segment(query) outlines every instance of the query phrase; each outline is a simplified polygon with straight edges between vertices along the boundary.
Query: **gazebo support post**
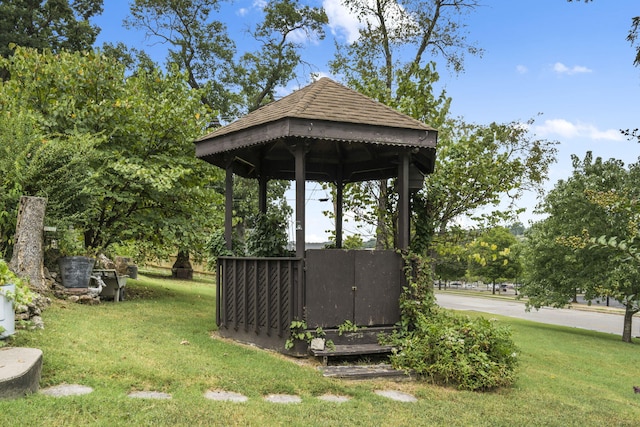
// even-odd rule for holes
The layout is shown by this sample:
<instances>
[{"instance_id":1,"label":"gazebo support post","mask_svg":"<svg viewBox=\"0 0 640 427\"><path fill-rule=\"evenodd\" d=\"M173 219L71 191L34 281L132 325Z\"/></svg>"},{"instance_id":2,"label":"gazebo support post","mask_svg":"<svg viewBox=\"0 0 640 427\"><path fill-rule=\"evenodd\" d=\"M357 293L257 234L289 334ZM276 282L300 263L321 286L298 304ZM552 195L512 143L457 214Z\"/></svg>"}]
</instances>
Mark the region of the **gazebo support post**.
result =
<instances>
[{"instance_id":1,"label":"gazebo support post","mask_svg":"<svg viewBox=\"0 0 640 427\"><path fill-rule=\"evenodd\" d=\"M259 207L259 211L264 214L267 212L267 185L268 181L264 176L260 176L258 180L259 184L259 190L258 194L259 198L258 203Z\"/></svg>"},{"instance_id":2,"label":"gazebo support post","mask_svg":"<svg viewBox=\"0 0 640 427\"><path fill-rule=\"evenodd\" d=\"M342 237L343 231L343 194L344 184L341 178L336 182L336 193L335 226L335 243L337 249L341 249L343 245L343 241Z\"/></svg>"},{"instance_id":3,"label":"gazebo support post","mask_svg":"<svg viewBox=\"0 0 640 427\"><path fill-rule=\"evenodd\" d=\"M399 154L398 177L398 193L399 198L398 205L398 236L397 241L398 249L403 250L407 250L409 246L410 227L409 222L410 217L409 212L410 207L409 200L409 153L404 151Z\"/></svg>"},{"instance_id":4,"label":"gazebo support post","mask_svg":"<svg viewBox=\"0 0 640 427\"><path fill-rule=\"evenodd\" d=\"M296 221L295 226L296 234L296 257L300 258L304 258L305 248L305 179L306 175L305 164L305 144L299 142L295 147L295 171L296 193Z\"/></svg>"},{"instance_id":5,"label":"gazebo support post","mask_svg":"<svg viewBox=\"0 0 640 427\"><path fill-rule=\"evenodd\" d=\"M231 251L233 250L232 235L233 201L233 163L229 161L226 168L225 185L225 214L224 235L227 249Z\"/></svg>"}]
</instances>

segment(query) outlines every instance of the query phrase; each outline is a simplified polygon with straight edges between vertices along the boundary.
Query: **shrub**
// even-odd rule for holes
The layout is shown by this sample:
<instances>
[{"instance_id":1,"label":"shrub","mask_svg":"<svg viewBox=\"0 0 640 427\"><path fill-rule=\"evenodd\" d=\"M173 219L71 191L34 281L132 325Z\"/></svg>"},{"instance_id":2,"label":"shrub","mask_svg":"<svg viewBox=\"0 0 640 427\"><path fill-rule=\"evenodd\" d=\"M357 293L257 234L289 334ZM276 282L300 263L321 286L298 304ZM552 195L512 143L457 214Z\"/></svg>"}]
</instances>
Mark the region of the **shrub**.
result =
<instances>
[{"instance_id":1,"label":"shrub","mask_svg":"<svg viewBox=\"0 0 640 427\"><path fill-rule=\"evenodd\" d=\"M516 378L517 349L512 339L510 330L482 317L476 318L456 314L440 309L435 303L430 272L427 262L419 256L411 255L404 258L407 266L408 286L404 288L401 303L402 320L400 329L390 336L382 339L385 343L393 345L396 349L391 356L391 362L395 368L411 370L422 377L439 384L455 384L459 389L474 390L486 390L512 385Z\"/></svg>"},{"instance_id":2,"label":"shrub","mask_svg":"<svg viewBox=\"0 0 640 427\"><path fill-rule=\"evenodd\" d=\"M260 213L256 218L254 228L249 231L246 241L246 250L249 256L262 257L276 257L287 256L288 252L286 248L288 241L288 236L286 230L286 223L285 219L278 215Z\"/></svg>"}]
</instances>

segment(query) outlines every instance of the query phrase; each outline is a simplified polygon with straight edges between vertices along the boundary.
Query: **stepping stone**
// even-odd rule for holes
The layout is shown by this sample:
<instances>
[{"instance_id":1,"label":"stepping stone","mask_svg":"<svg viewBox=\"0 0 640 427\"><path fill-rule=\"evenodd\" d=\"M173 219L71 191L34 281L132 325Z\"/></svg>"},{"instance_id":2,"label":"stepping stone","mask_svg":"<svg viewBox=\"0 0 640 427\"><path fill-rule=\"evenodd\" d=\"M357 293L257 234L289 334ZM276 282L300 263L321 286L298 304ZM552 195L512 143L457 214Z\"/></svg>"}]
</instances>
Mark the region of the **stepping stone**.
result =
<instances>
[{"instance_id":1,"label":"stepping stone","mask_svg":"<svg viewBox=\"0 0 640 427\"><path fill-rule=\"evenodd\" d=\"M417 402L417 398L410 394L405 393L392 390L377 390L374 394L384 397L397 401L404 402Z\"/></svg>"},{"instance_id":2,"label":"stepping stone","mask_svg":"<svg viewBox=\"0 0 640 427\"><path fill-rule=\"evenodd\" d=\"M17 398L29 394L38 392L41 374L42 364L42 351L34 348L0 348L0 399L8 399Z\"/></svg>"},{"instance_id":3,"label":"stepping stone","mask_svg":"<svg viewBox=\"0 0 640 427\"><path fill-rule=\"evenodd\" d=\"M204 396L206 398L211 400L222 401L241 402L245 402L249 399L247 397L241 394L233 392L229 392L220 390L215 390L211 391L207 391Z\"/></svg>"},{"instance_id":4,"label":"stepping stone","mask_svg":"<svg viewBox=\"0 0 640 427\"><path fill-rule=\"evenodd\" d=\"M318 399L329 402L339 403L343 403L347 402L351 399L350 398L346 396L342 396L329 394L324 394L326 395L319 396Z\"/></svg>"},{"instance_id":5,"label":"stepping stone","mask_svg":"<svg viewBox=\"0 0 640 427\"><path fill-rule=\"evenodd\" d=\"M136 392L132 392L128 394L128 397L132 398L155 399L170 399L172 398L171 394L161 392L151 391L138 391Z\"/></svg>"},{"instance_id":6,"label":"stepping stone","mask_svg":"<svg viewBox=\"0 0 640 427\"><path fill-rule=\"evenodd\" d=\"M289 404L294 403L301 403L301 398L295 395L275 394L271 394L263 398L267 401L273 403Z\"/></svg>"},{"instance_id":7,"label":"stepping stone","mask_svg":"<svg viewBox=\"0 0 640 427\"><path fill-rule=\"evenodd\" d=\"M58 397L72 396L83 395L93 392L93 390L91 387L75 384L63 384L51 387L41 390L41 393L49 396Z\"/></svg>"}]
</instances>

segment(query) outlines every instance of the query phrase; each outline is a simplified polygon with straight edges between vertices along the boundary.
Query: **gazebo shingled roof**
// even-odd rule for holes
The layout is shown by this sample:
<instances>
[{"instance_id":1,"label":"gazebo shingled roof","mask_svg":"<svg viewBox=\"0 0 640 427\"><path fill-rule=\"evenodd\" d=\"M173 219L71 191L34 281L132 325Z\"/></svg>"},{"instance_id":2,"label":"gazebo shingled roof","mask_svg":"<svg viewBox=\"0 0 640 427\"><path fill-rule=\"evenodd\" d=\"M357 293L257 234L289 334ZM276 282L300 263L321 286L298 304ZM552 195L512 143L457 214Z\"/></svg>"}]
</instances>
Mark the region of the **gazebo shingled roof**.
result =
<instances>
[{"instance_id":1,"label":"gazebo shingled roof","mask_svg":"<svg viewBox=\"0 0 640 427\"><path fill-rule=\"evenodd\" d=\"M292 146L302 141L306 146L306 180L335 182L338 176L342 182L349 182L389 178L397 175L397 153L404 148L411 150L411 163L424 174L433 172L437 133L435 129L327 78L321 79L279 100L264 106L230 124L196 140L196 156L225 169L232 163L234 173L245 177L294 180L295 176L294 158L291 153Z\"/></svg>"}]
</instances>

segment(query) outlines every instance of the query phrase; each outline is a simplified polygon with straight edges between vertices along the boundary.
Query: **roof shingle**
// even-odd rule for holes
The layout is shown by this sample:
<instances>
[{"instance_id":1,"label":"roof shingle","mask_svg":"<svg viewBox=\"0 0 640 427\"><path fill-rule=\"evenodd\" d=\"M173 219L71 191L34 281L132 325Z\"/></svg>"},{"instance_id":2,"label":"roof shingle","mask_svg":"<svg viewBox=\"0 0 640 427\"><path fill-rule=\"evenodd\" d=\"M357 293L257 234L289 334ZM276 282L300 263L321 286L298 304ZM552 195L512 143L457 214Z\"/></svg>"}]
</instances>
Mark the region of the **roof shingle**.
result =
<instances>
[{"instance_id":1,"label":"roof shingle","mask_svg":"<svg viewBox=\"0 0 640 427\"><path fill-rule=\"evenodd\" d=\"M431 131L436 129L371 99L328 78L325 77L279 100L266 105L250 113L234 122L198 139L200 141L232 133L279 120L285 118L296 118L360 124L397 128L404 128Z\"/></svg>"}]
</instances>

